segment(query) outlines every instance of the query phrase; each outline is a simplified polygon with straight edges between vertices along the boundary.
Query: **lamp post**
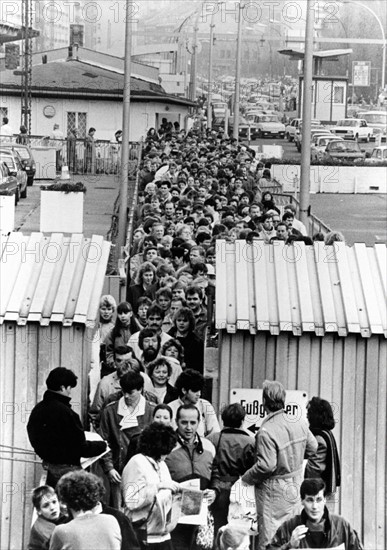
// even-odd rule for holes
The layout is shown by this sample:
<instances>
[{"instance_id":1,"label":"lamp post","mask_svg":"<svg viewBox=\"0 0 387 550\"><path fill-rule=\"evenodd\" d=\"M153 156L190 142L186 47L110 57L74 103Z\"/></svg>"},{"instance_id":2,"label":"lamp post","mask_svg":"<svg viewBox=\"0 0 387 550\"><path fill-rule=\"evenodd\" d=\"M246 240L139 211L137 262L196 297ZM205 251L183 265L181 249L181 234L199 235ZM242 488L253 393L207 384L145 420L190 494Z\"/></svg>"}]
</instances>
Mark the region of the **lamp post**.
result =
<instances>
[{"instance_id":1,"label":"lamp post","mask_svg":"<svg viewBox=\"0 0 387 550\"><path fill-rule=\"evenodd\" d=\"M211 16L210 29L209 57L208 87L207 104L207 128L211 130L212 128L212 97L213 75L213 52L214 30L215 25L214 22L214 18L215 12L213 12Z\"/></svg>"},{"instance_id":2,"label":"lamp post","mask_svg":"<svg viewBox=\"0 0 387 550\"><path fill-rule=\"evenodd\" d=\"M122 257L122 251L126 243L127 214L128 202L128 179L129 157L130 121L130 100L131 78L131 61L132 39L131 4L131 0L127 0L126 7L125 47L124 70L123 108L123 112L121 156L120 179L120 194L119 217L118 235L115 254L117 261Z\"/></svg>"},{"instance_id":3,"label":"lamp post","mask_svg":"<svg viewBox=\"0 0 387 550\"><path fill-rule=\"evenodd\" d=\"M237 42L236 65L235 88L234 116L233 133L233 138L238 140L239 134L239 122L240 100L240 85L241 63L242 37L242 12L244 5L241 0L239 3L238 35Z\"/></svg>"},{"instance_id":4,"label":"lamp post","mask_svg":"<svg viewBox=\"0 0 387 550\"><path fill-rule=\"evenodd\" d=\"M384 91L386 83L385 80L386 58L386 38L384 28L382 22L377 14L367 5L363 3L356 0L343 0L343 4L352 4L360 6L365 9L374 16L378 23L381 31L383 41L382 52L382 63L381 82L381 86Z\"/></svg>"},{"instance_id":5,"label":"lamp post","mask_svg":"<svg viewBox=\"0 0 387 550\"><path fill-rule=\"evenodd\" d=\"M300 183L300 219L307 228L310 197L310 146L311 124L312 97L313 83L313 47L314 13L313 5L315 0L307 0L306 8L307 10L306 21L305 42L303 82L302 130L301 168Z\"/></svg>"}]
</instances>

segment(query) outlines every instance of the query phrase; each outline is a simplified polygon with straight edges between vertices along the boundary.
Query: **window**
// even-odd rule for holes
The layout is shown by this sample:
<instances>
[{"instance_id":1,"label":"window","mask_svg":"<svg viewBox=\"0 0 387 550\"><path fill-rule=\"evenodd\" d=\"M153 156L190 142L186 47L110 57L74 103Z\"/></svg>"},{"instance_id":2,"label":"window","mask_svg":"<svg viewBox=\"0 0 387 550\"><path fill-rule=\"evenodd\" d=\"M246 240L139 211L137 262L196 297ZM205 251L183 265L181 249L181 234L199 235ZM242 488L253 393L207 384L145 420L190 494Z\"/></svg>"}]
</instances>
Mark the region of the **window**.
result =
<instances>
[{"instance_id":1,"label":"window","mask_svg":"<svg viewBox=\"0 0 387 550\"><path fill-rule=\"evenodd\" d=\"M8 117L8 108L6 107L0 107L0 124L2 124L2 121L3 117Z\"/></svg>"},{"instance_id":2,"label":"window","mask_svg":"<svg viewBox=\"0 0 387 550\"><path fill-rule=\"evenodd\" d=\"M67 112L67 133L75 128L79 129L78 130L77 137L80 138L85 138L87 133L87 113L79 112Z\"/></svg>"},{"instance_id":3,"label":"window","mask_svg":"<svg viewBox=\"0 0 387 550\"><path fill-rule=\"evenodd\" d=\"M340 86L334 86L333 93L333 103L338 104L343 104L344 102L344 87Z\"/></svg>"}]
</instances>

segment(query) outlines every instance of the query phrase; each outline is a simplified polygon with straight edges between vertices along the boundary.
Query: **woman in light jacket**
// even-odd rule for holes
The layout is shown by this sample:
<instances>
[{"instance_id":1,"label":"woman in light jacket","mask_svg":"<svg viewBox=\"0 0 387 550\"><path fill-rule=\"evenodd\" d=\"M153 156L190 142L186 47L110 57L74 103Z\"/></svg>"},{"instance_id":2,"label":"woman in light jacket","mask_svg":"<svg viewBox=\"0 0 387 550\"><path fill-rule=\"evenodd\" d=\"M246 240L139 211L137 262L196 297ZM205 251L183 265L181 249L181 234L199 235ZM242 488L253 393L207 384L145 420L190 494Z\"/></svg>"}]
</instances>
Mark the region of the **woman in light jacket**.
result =
<instances>
[{"instance_id":1,"label":"woman in light jacket","mask_svg":"<svg viewBox=\"0 0 387 550\"><path fill-rule=\"evenodd\" d=\"M175 525L169 524L172 508L172 494L178 492L180 487L178 483L173 481L164 460L176 445L177 437L172 427L153 423L144 429L140 437L138 453L132 457L123 470L121 486L125 505L125 512L131 520L142 549L151 550L157 546L157 550L172 550L170 532Z\"/></svg>"}]
</instances>

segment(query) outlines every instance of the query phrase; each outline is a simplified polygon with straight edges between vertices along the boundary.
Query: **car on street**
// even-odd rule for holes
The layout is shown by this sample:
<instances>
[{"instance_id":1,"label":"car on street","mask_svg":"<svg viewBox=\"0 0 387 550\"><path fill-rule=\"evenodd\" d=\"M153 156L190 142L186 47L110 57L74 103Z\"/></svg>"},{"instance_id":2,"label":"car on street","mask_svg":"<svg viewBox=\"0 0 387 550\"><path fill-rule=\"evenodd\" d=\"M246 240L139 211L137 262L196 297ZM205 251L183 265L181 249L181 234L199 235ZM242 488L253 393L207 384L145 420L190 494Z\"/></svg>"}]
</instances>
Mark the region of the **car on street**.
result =
<instances>
[{"instance_id":1,"label":"car on street","mask_svg":"<svg viewBox=\"0 0 387 550\"><path fill-rule=\"evenodd\" d=\"M381 164L386 165L387 163L387 146L380 146L374 148L370 156L368 158L366 154L365 164L368 165L376 165Z\"/></svg>"},{"instance_id":2,"label":"car on street","mask_svg":"<svg viewBox=\"0 0 387 550\"><path fill-rule=\"evenodd\" d=\"M254 135L258 138L269 137L276 136L274 137L284 138L285 134L285 125L281 123L277 115L267 114L255 114L252 118L252 131Z\"/></svg>"},{"instance_id":3,"label":"car on street","mask_svg":"<svg viewBox=\"0 0 387 550\"><path fill-rule=\"evenodd\" d=\"M331 132L339 137L343 137L346 139L363 140L369 142L373 134L373 128L369 127L365 119L351 118L346 119L342 119L337 121L336 125L331 127Z\"/></svg>"},{"instance_id":4,"label":"car on street","mask_svg":"<svg viewBox=\"0 0 387 550\"><path fill-rule=\"evenodd\" d=\"M8 167L4 162L0 160L0 194L8 194L14 195L15 199L15 206L19 202L20 196L20 187L16 177L10 174Z\"/></svg>"},{"instance_id":5,"label":"car on street","mask_svg":"<svg viewBox=\"0 0 387 550\"><path fill-rule=\"evenodd\" d=\"M285 136L289 142L293 141L295 136L295 135L299 129L302 123L302 119L300 118L294 118L290 123L286 125L285 130ZM322 123L318 120L312 120L312 125L319 125Z\"/></svg>"},{"instance_id":6,"label":"car on street","mask_svg":"<svg viewBox=\"0 0 387 550\"><path fill-rule=\"evenodd\" d=\"M314 137L316 137L322 135L334 135L330 132L329 128L322 125L312 125L311 130L310 138L312 143ZM300 130L300 131L296 133L295 137L294 142L299 153L300 151L301 153L302 141L302 127L301 125Z\"/></svg>"},{"instance_id":7,"label":"car on street","mask_svg":"<svg viewBox=\"0 0 387 550\"><path fill-rule=\"evenodd\" d=\"M27 185L32 187L36 171L36 164L31 150L29 146L20 144L15 144L13 143L8 145L1 145L1 148L9 148L17 152L21 160L21 162L27 174Z\"/></svg>"},{"instance_id":8,"label":"car on street","mask_svg":"<svg viewBox=\"0 0 387 550\"><path fill-rule=\"evenodd\" d=\"M314 137L311 144L311 161L319 161L323 159L326 147L330 141L343 141L343 138L338 138L333 135L325 134L323 135L319 135Z\"/></svg>"},{"instance_id":9,"label":"car on street","mask_svg":"<svg viewBox=\"0 0 387 550\"><path fill-rule=\"evenodd\" d=\"M27 198L27 174L22 164L19 154L11 149L0 147L0 160L6 164L8 168L10 175L15 176L18 182L20 190L20 198Z\"/></svg>"},{"instance_id":10,"label":"car on street","mask_svg":"<svg viewBox=\"0 0 387 550\"><path fill-rule=\"evenodd\" d=\"M387 142L387 110L382 111L374 111L362 112L361 116L367 123L367 125L373 129L373 135L375 140L380 138L380 144Z\"/></svg>"},{"instance_id":11,"label":"car on street","mask_svg":"<svg viewBox=\"0 0 387 550\"><path fill-rule=\"evenodd\" d=\"M334 161L338 163L338 164L342 162L355 164L363 161L365 157L365 152L360 149L358 142L349 141L340 139L342 140L331 140L326 146L322 161Z\"/></svg>"}]
</instances>

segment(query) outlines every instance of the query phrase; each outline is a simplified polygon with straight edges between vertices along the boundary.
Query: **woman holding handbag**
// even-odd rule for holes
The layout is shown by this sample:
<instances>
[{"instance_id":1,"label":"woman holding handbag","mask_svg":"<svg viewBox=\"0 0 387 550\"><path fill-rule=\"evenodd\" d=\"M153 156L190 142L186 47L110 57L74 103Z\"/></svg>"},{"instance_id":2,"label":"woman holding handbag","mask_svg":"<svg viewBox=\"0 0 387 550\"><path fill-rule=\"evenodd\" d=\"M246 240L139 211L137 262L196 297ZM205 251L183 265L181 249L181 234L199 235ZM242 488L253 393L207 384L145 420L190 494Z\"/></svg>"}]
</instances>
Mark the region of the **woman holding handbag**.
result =
<instances>
[{"instance_id":1,"label":"woman holding handbag","mask_svg":"<svg viewBox=\"0 0 387 550\"><path fill-rule=\"evenodd\" d=\"M134 455L129 461L123 470L121 486L125 505L125 512L131 520L142 549L155 550L172 550L170 533L176 525L178 517L174 517L172 506L173 500L172 495L180 491L180 485L171 478L165 459L174 447L177 440L174 430L169 426L153 423L144 429L140 437L138 450L139 454Z\"/></svg>"}]
</instances>

